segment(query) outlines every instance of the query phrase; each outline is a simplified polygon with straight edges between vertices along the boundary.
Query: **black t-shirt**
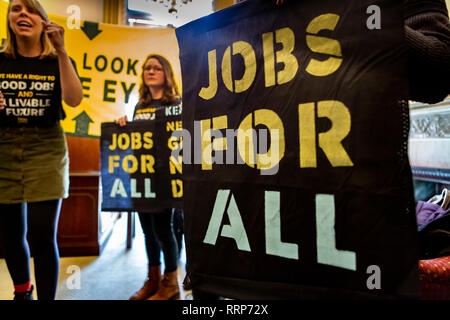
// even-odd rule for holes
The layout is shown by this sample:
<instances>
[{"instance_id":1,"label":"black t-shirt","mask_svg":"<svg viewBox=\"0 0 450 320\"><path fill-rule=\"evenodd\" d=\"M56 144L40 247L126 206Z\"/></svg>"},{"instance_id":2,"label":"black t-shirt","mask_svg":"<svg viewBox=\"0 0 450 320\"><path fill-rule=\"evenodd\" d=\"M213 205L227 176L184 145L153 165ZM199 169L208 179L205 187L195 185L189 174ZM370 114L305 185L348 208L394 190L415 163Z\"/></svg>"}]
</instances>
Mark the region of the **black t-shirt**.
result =
<instances>
[{"instance_id":1,"label":"black t-shirt","mask_svg":"<svg viewBox=\"0 0 450 320\"><path fill-rule=\"evenodd\" d=\"M0 53L0 90L2 93L6 104L4 109L0 111L0 125L5 126L16 126L21 125L26 126L49 127L53 125L59 120L65 117L62 107L60 77L58 62L57 58L46 58L48 59L31 58L19 56L15 59L7 58L4 53Z\"/></svg>"},{"instance_id":2,"label":"black t-shirt","mask_svg":"<svg viewBox=\"0 0 450 320\"><path fill-rule=\"evenodd\" d=\"M133 117L133 121L148 120L155 120L157 116L160 120L162 118L181 115L182 107L181 100L177 99L177 100L171 103L163 103L162 100L156 99L158 100L152 100L150 104L146 105L140 105L138 104L135 108Z\"/></svg>"}]
</instances>

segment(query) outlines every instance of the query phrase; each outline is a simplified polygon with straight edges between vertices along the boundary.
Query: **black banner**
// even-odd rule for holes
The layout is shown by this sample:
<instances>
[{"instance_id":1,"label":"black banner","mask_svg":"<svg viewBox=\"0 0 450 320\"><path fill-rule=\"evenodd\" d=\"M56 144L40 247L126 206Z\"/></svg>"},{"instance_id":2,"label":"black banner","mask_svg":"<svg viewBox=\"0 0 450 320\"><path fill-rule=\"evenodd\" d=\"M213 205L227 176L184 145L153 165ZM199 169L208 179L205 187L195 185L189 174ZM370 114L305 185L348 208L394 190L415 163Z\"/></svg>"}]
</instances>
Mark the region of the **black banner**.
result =
<instances>
[{"instance_id":1,"label":"black banner","mask_svg":"<svg viewBox=\"0 0 450 320\"><path fill-rule=\"evenodd\" d=\"M263 298L371 297L418 297L417 265L418 261L413 192L407 153L408 125L408 108L399 102L407 98L402 2L393 0L307 1L289 1L278 8L273 1L252 0L228 8L177 29L183 80L183 125L194 143L183 147L191 152L183 157L184 209L188 272L195 287L206 292L234 298L253 299Z\"/></svg>"},{"instance_id":2,"label":"black banner","mask_svg":"<svg viewBox=\"0 0 450 320\"><path fill-rule=\"evenodd\" d=\"M101 166L102 188L102 211L128 211L149 212L160 211L161 209L182 207L182 197L183 197L181 140L172 136L173 132L181 129L181 115L177 117L170 117L163 121L159 119L152 121L136 121L121 127L113 123L103 123L101 129Z\"/></svg>"}]
</instances>

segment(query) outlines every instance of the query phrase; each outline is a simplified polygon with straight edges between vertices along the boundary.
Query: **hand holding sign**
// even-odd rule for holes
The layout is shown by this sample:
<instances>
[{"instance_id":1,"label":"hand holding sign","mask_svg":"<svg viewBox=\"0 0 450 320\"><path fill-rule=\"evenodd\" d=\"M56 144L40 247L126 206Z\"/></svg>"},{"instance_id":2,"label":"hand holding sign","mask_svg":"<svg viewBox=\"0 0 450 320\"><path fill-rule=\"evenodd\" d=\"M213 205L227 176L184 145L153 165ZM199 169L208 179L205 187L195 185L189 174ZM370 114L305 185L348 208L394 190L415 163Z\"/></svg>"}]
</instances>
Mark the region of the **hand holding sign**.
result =
<instances>
[{"instance_id":1,"label":"hand holding sign","mask_svg":"<svg viewBox=\"0 0 450 320\"><path fill-rule=\"evenodd\" d=\"M122 127L125 126L128 120L127 116L125 116L127 115L123 116L115 120L115 123Z\"/></svg>"}]
</instances>

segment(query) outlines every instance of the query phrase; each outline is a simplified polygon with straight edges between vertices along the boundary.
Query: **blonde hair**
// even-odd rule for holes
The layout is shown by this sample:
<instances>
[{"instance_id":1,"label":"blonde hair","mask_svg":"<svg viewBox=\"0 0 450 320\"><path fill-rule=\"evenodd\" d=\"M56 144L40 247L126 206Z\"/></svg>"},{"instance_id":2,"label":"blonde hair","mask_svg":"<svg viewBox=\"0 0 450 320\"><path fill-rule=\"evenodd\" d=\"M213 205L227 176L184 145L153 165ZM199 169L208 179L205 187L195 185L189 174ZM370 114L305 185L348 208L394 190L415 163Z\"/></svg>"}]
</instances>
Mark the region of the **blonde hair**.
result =
<instances>
[{"instance_id":1,"label":"blonde hair","mask_svg":"<svg viewBox=\"0 0 450 320\"><path fill-rule=\"evenodd\" d=\"M10 0L7 12L7 38L1 52L5 53L6 56L10 58L17 58L17 42L16 37L10 27L9 15L11 10L11 5L14 0ZM56 52L46 32L42 32L41 37L41 41L42 51L38 59L43 59L49 57L56 57ZM48 18L43 8L37 0L22 0L23 4L37 12L41 17L44 20L48 22Z\"/></svg>"},{"instance_id":2,"label":"blonde hair","mask_svg":"<svg viewBox=\"0 0 450 320\"><path fill-rule=\"evenodd\" d=\"M139 104L144 105L149 104L152 100L151 92L150 91L144 80L144 71L145 65L151 58L158 60L162 66L164 71L165 84L164 82L162 102L167 103L171 103L175 101L180 98L180 96L177 84L174 78L174 73L172 67L170 63L167 59L160 55L156 54L150 54L145 60L142 66L141 82L139 90L139 97L140 95Z\"/></svg>"}]
</instances>

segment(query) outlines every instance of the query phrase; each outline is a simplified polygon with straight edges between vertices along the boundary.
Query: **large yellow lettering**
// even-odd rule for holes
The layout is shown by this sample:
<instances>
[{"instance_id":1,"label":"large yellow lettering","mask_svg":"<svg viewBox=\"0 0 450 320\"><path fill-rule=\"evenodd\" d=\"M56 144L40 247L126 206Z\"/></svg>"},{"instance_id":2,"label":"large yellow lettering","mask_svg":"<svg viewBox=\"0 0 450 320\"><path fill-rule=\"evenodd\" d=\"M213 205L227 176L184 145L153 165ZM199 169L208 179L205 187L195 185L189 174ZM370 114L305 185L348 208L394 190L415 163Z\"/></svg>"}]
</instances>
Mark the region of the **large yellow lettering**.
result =
<instances>
[{"instance_id":1,"label":"large yellow lettering","mask_svg":"<svg viewBox=\"0 0 450 320\"><path fill-rule=\"evenodd\" d=\"M113 174L114 172L114 168L120 167L120 162L119 164L120 158L120 156L116 155L112 156L109 156L109 173Z\"/></svg>"},{"instance_id":2,"label":"large yellow lettering","mask_svg":"<svg viewBox=\"0 0 450 320\"><path fill-rule=\"evenodd\" d=\"M183 185L182 180L178 179L174 180L171 180L172 190L172 194L173 198L182 198L183 196Z\"/></svg>"},{"instance_id":3,"label":"large yellow lettering","mask_svg":"<svg viewBox=\"0 0 450 320\"><path fill-rule=\"evenodd\" d=\"M295 33L291 28L285 27L272 32L262 34L262 45L264 60L265 86L269 87L288 83L293 80L299 70L299 63L297 57L293 54L295 47ZM306 29L306 44L312 52L328 56L324 61L311 58L306 67L306 72L314 76L322 77L327 76L337 71L343 62L341 45L339 41L331 38L317 35L323 30L334 31L340 19L339 14L327 13L314 18L308 25ZM222 59L221 68L222 79L225 86L230 92L240 93L248 90L255 80L257 69L255 51L250 43L243 41L237 41L225 49ZM217 94L218 86L217 63L217 50L208 51L209 87L202 87L199 93L200 97L206 100L210 100ZM244 62L244 73L241 79L233 81L232 64L232 55L242 55ZM276 64L283 64L284 68L276 72ZM275 52L275 44L281 44L281 49Z\"/></svg>"},{"instance_id":4,"label":"large yellow lettering","mask_svg":"<svg viewBox=\"0 0 450 320\"><path fill-rule=\"evenodd\" d=\"M131 146L133 150L138 150L142 148L141 133L137 132L132 132L131 135Z\"/></svg>"},{"instance_id":5,"label":"large yellow lettering","mask_svg":"<svg viewBox=\"0 0 450 320\"><path fill-rule=\"evenodd\" d=\"M177 172L181 174L182 174L182 157L183 156L179 155L177 160L175 157L171 156L169 160L170 168L170 174L176 174Z\"/></svg>"},{"instance_id":6,"label":"large yellow lettering","mask_svg":"<svg viewBox=\"0 0 450 320\"><path fill-rule=\"evenodd\" d=\"M148 150L152 148L153 147L152 132L145 132L143 136L144 143L142 147Z\"/></svg>"},{"instance_id":7,"label":"large yellow lettering","mask_svg":"<svg viewBox=\"0 0 450 320\"><path fill-rule=\"evenodd\" d=\"M109 149L113 151L117 148L117 135L118 134L114 133L113 132L112 137L111 145L109 145Z\"/></svg>"},{"instance_id":8,"label":"large yellow lettering","mask_svg":"<svg viewBox=\"0 0 450 320\"><path fill-rule=\"evenodd\" d=\"M201 126L202 148L202 170L212 170L212 153L211 130L211 119L203 119L205 120L201 120Z\"/></svg>"},{"instance_id":9,"label":"large yellow lettering","mask_svg":"<svg viewBox=\"0 0 450 320\"><path fill-rule=\"evenodd\" d=\"M155 160L153 156L151 155L143 155L145 154L141 155L141 172L142 174L151 173L155 173L154 164L155 166Z\"/></svg>"},{"instance_id":10,"label":"large yellow lettering","mask_svg":"<svg viewBox=\"0 0 450 320\"><path fill-rule=\"evenodd\" d=\"M214 130L228 129L228 125L227 116L219 116L221 117L216 117L212 119L212 126ZM221 137L223 138L215 138L213 141L213 149L216 150L227 150L227 144L226 137Z\"/></svg>"},{"instance_id":11,"label":"large yellow lettering","mask_svg":"<svg viewBox=\"0 0 450 320\"><path fill-rule=\"evenodd\" d=\"M130 138L128 134L124 133L123 133L119 135L117 139L117 145L120 149L125 150L129 148L130 146Z\"/></svg>"},{"instance_id":12,"label":"large yellow lettering","mask_svg":"<svg viewBox=\"0 0 450 320\"><path fill-rule=\"evenodd\" d=\"M179 130L183 129L182 128L182 121L168 121L166 124L166 131L169 132Z\"/></svg>"},{"instance_id":13,"label":"large yellow lettering","mask_svg":"<svg viewBox=\"0 0 450 320\"><path fill-rule=\"evenodd\" d=\"M241 41L233 43L233 55L240 54L244 59L245 72L241 80L235 80L235 92L240 93L246 91L251 85L255 79L257 66L255 53L251 45L246 42Z\"/></svg>"},{"instance_id":14,"label":"large yellow lettering","mask_svg":"<svg viewBox=\"0 0 450 320\"><path fill-rule=\"evenodd\" d=\"M272 32L262 34L263 46L264 60L265 82L266 87L274 86L276 84L275 73L275 66L274 43L274 37Z\"/></svg>"},{"instance_id":15,"label":"large yellow lettering","mask_svg":"<svg viewBox=\"0 0 450 320\"><path fill-rule=\"evenodd\" d=\"M252 125L252 114L249 114L242 120L238 128L237 133L237 137L238 147L239 153L243 161L249 166L253 168L255 164L254 143L254 131Z\"/></svg>"},{"instance_id":16,"label":"large yellow lettering","mask_svg":"<svg viewBox=\"0 0 450 320\"><path fill-rule=\"evenodd\" d=\"M213 164L212 155L212 151L214 150L218 151L227 149L227 144L226 137L216 138L212 139L212 135L211 130L217 130L226 129L228 126L227 116L220 116L212 119L212 129L211 126L211 119L207 119L201 120L202 151L202 170L212 170L212 162Z\"/></svg>"},{"instance_id":17,"label":"large yellow lettering","mask_svg":"<svg viewBox=\"0 0 450 320\"><path fill-rule=\"evenodd\" d=\"M341 143L344 138L349 134L351 126L351 117L347 107L341 101L319 101L317 104L317 117L322 118L328 118L332 124L331 130L318 134L319 146L323 151L333 167L352 166L354 165ZM299 124L300 158L300 168L317 168L315 112L314 103L299 104Z\"/></svg>"},{"instance_id":18,"label":"large yellow lettering","mask_svg":"<svg viewBox=\"0 0 450 320\"><path fill-rule=\"evenodd\" d=\"M295 47L295 35L292 29L288 28L283 28L275 31L276 42L282 45L282 49L276 52L276 63L284 63L284 68L277 73L277 84L284 84L292 80L295 76L298 70L299 66L297 58L292 53ZM275 64L274 41L273 33L264 33L262 37L263 41L264 62L265 78L265 85L268 87L275 85Z\"/></svg>"},{"instance_id":19,"label":"large yellow lettering","mask_svg":"<svg viewBox=\"0 0 450 320\"><path fill-rule=\"evenodd\" d=\"M229 47L228 46L224 53L224 55L222 61L222 78L226 88L231 92L233 92L233 83L232 76L231 55L231 48Z\"/></svg>"},{"instance_id":20,"label":"large yellow lettering","mask_svg":"<svg viewBox=\"0 0 450 320\"><path fill-rule=\"evenodd\" d=\"M284 69L279 71L277 75L277 83L281 85L286 83L292 80L295 76L297 72L299 67L297 59L292 53L294 49L295 45L295 35L291 28L283 28L275 31L277 43L281 43L283 46L282 50L276 53L276 59L278 63L283 63L285 67Z\"/></svg>"},{"instance_id":21,"label":"large yellow lettering","mask_svg":"<svg viewBox=\"0 0 450 320\"><path fill-rule=\"evenodd\" d=\"M256 75L256 70L257 66L255 53L252 47L249 43L242 41L237 42L233 43L233 55L239 54L243 57L244 61L244 68L245 70L242 79L234 81L234 90L233 87L232 71L231 58L231 49L229 46L225 51L222 62L222 77L226 88L231 92L240 93L246 91L250 87L254 80Z\"/></svg>"},{"instance_id":22,"label":"large yellow lettering","mask_svg":"<svg viewBox=\"0 0 450 320\"><path fill-rule=\"evenodd\" d=\"M122 163L123 170L127 173L132 174L134 174L138 169L138 165L139 165L138 161L134 155L129 155L125 157L124 156ZM130 167L130 163L131 161L131 165Z\"/></svg>"},{"instance_id":23,"label":"large yellow lettering","mask_svg":"<svg viewBox=\"0 0 450 320\"><path fill-rule=\"evenodd\" d=\"M322 30L328 30L333 31L338 23L340 17L335 14L323 14L313 19L309 24L306 30L306 32L314 35L306 35L306 41L309 48L314 52L333 56L326 59L328 60L323 61L312 59L306 68L306 71L312 75L321 77L329 75L337 71L342 63L342 55L340 43L336 40L325 37L315 36Z\"/></svg>"},{"instance_id":24,"label":"large yellow lettering","mask_svg":"<svg viewBox=\"0 0 450 320\"><path fill-rule=\"evenodd\" d=\"M325 117L331 120L332 126L328 132L323 133L319 133L319 147L323 150L333 167L353 166L353 163L341 143L344 138L349 134L351 126L351 118L349 110L342 102L336 101L318 101L318 117Z\"/></svg>"},{"instance_id":25,"label":"large yellow lettering","mask_svg":"<svg viewBox=\"0 0 450 320\"><path fill-rule=\"evenodd\" d=\"M254 123L255 127L259 125L265 126L269 129L270 135L270 147L266 153L260 153L256 154L256 169L266 170L275 167L284 156L285 149L284 128L282 121L274 111L266 109L261 109L254 112ZM252 119L252 114L249 114L241 123L238 129L238 147L241 157L247 165L253 168L255 163L255 131L253 130Z\"/></svg>"},{"instance_id":26,"label":"large yellow lettering","mask_svg":"<svg viewBox=\"0 0 450 320\"><path fill-rule=\"evenodd\" d=\"M315 103L307 103L305 104L299 104L299 125L300 157L300 168L317 168L316 143L316 138L315 115Z\"/></svg>"},{"instance_id":27,"label":"large yellow lettering","mask_svg":"<svg viewBox=\"0 0 450 320\"><path fill-rule=\"evenodd\" d=\"M166 124L166 131L168 132L175 131L175 122L173 121L168 121Z\"/></svg>"},{"instance_id":28,"label":"large yellow lettering","mask_svg":"<svg viewBox=\"0 0 450 320\"><path fill-rule=\"evenodd\" d=\"M270 135L270 147L265 154L259 153L257 155L257 169L270 169L276 166L284 156L285 148L284 128L281 120L277 114L274 111L265 109L255 111L255 127L259 125L264 125L269 129Z\"/></svg>"},{"instance_id":29,"label":"large yellow lettering","mask_svg":"<svg viewBox=\"0 0 450 320\"><path fill-rule=\"evenodd\" d=\"M200 90L199 95L202 98L206 100L210 100L211 99L216 95L218 86L217 75L217 65L216 50L211 50L213 51L208 52L208 56L209 78L209 87L206 88L204 87Z\"/></svg>"},{"instance_id":30,"label":"large yellow lettering","mask_svg":"<svg viewBox=\"0 0 450 320\"><path fill-rule=\"evenodd\" d=\"M178 138L171 136L168 140L168 146L170 150L182 149L183 147L183 138L182 136Z\"/></svg>"}]
</instances>

